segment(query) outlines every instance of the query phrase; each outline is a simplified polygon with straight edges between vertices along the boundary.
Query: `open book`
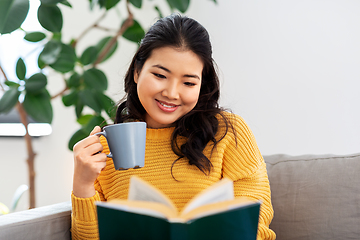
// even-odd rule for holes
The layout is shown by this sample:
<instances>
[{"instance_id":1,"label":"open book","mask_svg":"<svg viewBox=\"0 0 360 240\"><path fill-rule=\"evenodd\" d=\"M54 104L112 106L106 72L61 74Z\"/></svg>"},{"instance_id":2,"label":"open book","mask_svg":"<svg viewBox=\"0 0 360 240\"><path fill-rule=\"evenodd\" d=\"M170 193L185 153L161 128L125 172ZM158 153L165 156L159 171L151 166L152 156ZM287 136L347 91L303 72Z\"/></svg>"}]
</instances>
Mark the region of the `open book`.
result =
<instances>
[{"instance_id":1,"label":"open book","mask_svg":"<svg viewBox=\"0 0 360 240\"><path fill-rule=\"evenodd\" d=\"M133 175L130 180L129 195L127 200L113 200L106 202L96 202L99 227L100 239L174 239L184 240L189 239L256 239L257 230L260 206L260 201L252 201L246 198L234 198L233 186L233 182L226 178L221 180L200 193L187 203L180 213L171 200L162 192L150 184Z\"/></svg>"}]
</instances>

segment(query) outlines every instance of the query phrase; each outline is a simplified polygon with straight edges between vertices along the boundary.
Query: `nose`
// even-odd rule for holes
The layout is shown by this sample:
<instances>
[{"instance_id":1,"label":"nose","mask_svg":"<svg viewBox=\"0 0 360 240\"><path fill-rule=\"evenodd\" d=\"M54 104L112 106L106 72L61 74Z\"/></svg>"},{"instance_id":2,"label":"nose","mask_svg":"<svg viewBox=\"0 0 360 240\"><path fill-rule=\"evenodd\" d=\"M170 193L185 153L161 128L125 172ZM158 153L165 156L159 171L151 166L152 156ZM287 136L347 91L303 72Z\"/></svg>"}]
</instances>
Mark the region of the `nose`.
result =
<instances>
[{"instance_id":1,"label":"nose","mask_svg":"<svg viewBox=\"0 0 360 240\"><path fill-rule=\"evenodd\" d=\"M162 95L170 99L177 99L179 98L179 94L178 83L177 85L176 81L169 81L166 85L162 92Z\"/></svg>"}]
</instances>

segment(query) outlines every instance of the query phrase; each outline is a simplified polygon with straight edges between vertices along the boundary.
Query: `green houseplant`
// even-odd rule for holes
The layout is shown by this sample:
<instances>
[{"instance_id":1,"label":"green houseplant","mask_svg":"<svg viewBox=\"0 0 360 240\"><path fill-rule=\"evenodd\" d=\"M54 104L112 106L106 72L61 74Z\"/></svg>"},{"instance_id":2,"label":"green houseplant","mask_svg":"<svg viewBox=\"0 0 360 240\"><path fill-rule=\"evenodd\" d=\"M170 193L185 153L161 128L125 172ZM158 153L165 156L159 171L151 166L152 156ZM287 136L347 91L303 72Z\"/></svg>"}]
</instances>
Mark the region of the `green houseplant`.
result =
<instances>
[{"instance_id":1,"label":"green houseplant","mask_svg":"<svg viewBox=\"0 0 360 240\"><path fill-rule=\"evenodd\" d=\"M51 123L53 118L53 109L51 100L60 96L65 107L73 107L80 127L72 136L68 143L68 147L71 151L74 144L88 135L95 125L103 125L111 122L114 117L115 102L106 93L108 82L106 74L97 67L110 58L118 49L118 39L122 37L136 44L140 42L145 32L133 13L132 9L137 9L143 11L149 11L149 9L142 9L143 0L123 0L120 6L121 0L88 0L90 11L100 8L103 13L98 20L89 19L90 25L84 29L79 29L79 35L68 42L62 40L63 22L63 16L61 8L66 7L72 8L71 2L64 0L41 0L37 12L37 19L45 31L29 32L20 27L25 20L29 10L29 0L2 0L0 4L0 34L4 35L16 31L23 31L25 41L36 42L43 48L36 61L40 71L26 78L27 68L24 60L20 57L14 67L17 79L9 79L0 63L0 73L5 81L0 83L0 90L3 94L0 100L0 113L6 113L15 107L19 113L22 123L25 127L26 133L24 137L26 142L28 157L27 161L29 174L30 209L35 207L35 171L34 166L35 154L32 144L32 139L28 132L27 115L39 122ZM77 47L78 42L86 38L88 32L95 28L106 30L110 28L102 25L102 21L109 12L117 10L122 7L126 8L127 16L123 18L119 18L118 27L114 32L105 37L98 40L97 44L89 46L80 53ZM58 93L51 97L47 88L48 78L45 69L51 69L61 75L65 83L64 89L59 89ZM179 11L184 14L189 6L191 0L163 0L169 7L171 11ZM162 17L161 9L155 5L151 11L156 11L158 15ZM84 107L92 109L92 114L83 114Z\"/></svg>"}]
</instances>

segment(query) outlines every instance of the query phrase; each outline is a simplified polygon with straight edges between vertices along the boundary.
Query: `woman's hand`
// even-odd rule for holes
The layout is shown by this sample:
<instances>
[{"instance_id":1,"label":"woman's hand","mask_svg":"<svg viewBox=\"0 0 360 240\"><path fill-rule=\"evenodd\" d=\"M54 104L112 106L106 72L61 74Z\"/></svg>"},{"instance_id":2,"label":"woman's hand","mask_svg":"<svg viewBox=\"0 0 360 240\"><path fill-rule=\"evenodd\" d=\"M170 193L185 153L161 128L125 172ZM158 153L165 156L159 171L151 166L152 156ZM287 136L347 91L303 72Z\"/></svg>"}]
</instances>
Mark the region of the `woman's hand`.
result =
<instances>
[{"instance_id":1,"label":"woman's hand","mask_svg":"<svg viewBox=\"0 0 360 240\"><path fill-rule=\"evenodd\" d=\"M94 196L95 194L94 182L99 175L101 171L106 165L106 160L107 158L105 153L99 153L104 149L100 142L99 137L93 134L100 132L101 130L99 126L96 126L93 130L88 137L76 143L73 149L74 157L74 167L73 190L73 194L77 197L82 198L86 198Z\"/></svg>"}]
</instances>

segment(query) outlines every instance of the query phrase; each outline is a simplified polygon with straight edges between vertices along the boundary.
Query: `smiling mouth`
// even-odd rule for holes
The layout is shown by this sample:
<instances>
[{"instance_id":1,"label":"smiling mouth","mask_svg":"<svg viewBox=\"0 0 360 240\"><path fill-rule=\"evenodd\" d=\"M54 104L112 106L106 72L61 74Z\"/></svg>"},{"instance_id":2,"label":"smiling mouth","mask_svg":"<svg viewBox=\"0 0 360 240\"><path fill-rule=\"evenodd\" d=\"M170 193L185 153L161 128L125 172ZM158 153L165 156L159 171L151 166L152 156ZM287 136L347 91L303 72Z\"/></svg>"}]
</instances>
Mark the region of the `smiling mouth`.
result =
<instances>
[{"instance_id":1,"label":"smiling mouth","mask_svg":"<svg viewBox=\"0 0 360 240\"><path fill-rule=\"evenodd\" d=\"M166 112L172 112L176 110L179 106L180 105L178 105L167 103L161 102L163 101L156 100L156 102L157 102L160 109Z\"/></svg>"},{"instance_id":2,"label":"smiling mouth","mask_svg":"<svg viewBox=\"0 0 360 240\"><path fill-rule=\"evenodd\" d=\"M178 106L173 104L169 105L162 102L158 101L162 106L169 108L174 108Z\"/></svg>"}]
</instances>

